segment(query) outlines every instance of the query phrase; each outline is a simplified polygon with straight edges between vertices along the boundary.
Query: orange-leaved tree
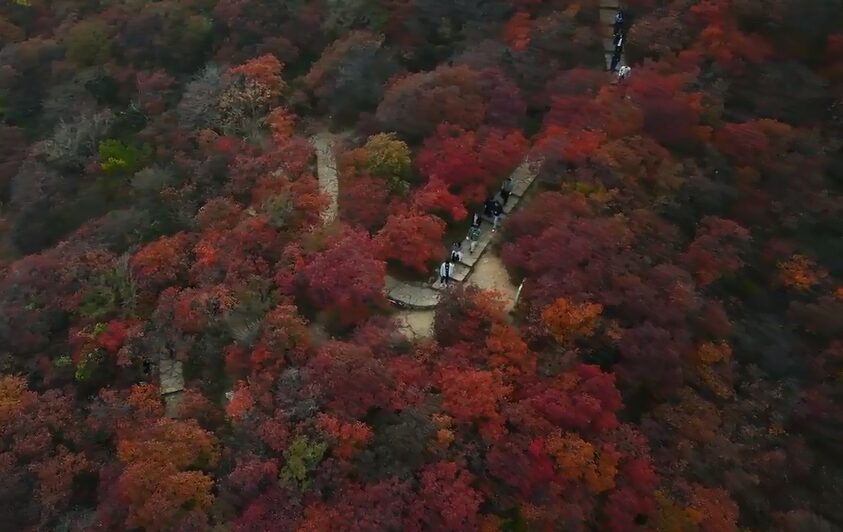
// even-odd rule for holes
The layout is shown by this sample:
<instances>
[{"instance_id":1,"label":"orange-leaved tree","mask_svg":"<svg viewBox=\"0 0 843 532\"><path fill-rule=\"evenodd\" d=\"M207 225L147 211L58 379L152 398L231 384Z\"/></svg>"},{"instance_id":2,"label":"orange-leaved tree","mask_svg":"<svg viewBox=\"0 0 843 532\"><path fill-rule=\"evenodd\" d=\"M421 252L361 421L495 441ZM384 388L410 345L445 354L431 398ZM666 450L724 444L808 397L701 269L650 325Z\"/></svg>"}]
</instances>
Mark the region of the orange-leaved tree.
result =
<instances>
[{"instance_id":1,"label":"orange-leaved tree","mask_svg":"<svg viewBox=\"0 0 843 532\"><path fill-rule=\"evenodd\" d=\"M215 436L199 427L195 421L179 421L162 418L150 424L132 427L129 434L118 435L117 454L123 468L117 484L126 506L127 512L125 525L130 528L143 528L147 530L167 530L186 522L207 525L207 514L214 501L213 478L204 471L216 466L219 459L219 451Z\"/></svg>"},{"instance_id":2,"label":"orange-leaved tree","mask_svg":"<svg viewBox=\"0 0 843 532\"><path fill-rule=\"evenodd\" d=\"M542 321L548 331L559 344L565 346L571 346L577 339L590 337L594 332L599 322L599 317L603 309L602 305L594 303L576 303L566 298L562 297L557 299L542 311Z\"/></svg>"}]
</instances>

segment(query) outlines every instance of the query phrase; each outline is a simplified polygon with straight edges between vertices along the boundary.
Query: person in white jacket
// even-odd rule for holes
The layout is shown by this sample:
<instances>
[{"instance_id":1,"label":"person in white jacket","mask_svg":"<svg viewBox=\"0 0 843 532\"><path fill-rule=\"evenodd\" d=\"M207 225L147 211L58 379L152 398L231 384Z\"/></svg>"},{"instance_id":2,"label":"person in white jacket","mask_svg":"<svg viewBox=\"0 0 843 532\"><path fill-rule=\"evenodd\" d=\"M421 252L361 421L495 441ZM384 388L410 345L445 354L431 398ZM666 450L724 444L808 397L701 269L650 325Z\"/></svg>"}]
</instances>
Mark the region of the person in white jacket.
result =
<instances>
[{"instance_id":1,"label":"person in white jacket","mask_svg":"<svg viewBox=\"0 0 843 532\"><path fill-rule=\"evenodd\" d=\"M631 68L629 66L623 65L618 69L617 78L618 76L618 81L622 81L628 77L631 72Z\"/></svg>"},{"instance_id":2,"label":"person in white jacket","mask_svg":"<svg viewBox=\"0 0 843 532\"><path fill-rule=\"evenodd\" d=\"M453 266L449 260L445 260L442 264L439 271L440 275L440 284L447 286L450 282Z\"/></svg>"}]
</instances>

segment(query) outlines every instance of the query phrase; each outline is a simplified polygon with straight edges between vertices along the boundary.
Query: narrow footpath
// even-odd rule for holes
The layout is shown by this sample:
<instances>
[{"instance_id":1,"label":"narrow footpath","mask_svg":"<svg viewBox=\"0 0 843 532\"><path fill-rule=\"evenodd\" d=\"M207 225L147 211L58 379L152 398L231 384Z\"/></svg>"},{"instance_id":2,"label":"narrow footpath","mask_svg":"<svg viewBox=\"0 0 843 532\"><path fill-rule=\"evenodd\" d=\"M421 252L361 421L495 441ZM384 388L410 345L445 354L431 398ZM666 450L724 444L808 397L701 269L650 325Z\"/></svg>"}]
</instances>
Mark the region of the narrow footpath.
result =
<instances>
[{"instance_id":1,"label":"narrow footpath","mask_svg":"<svg viewBox=\"0 0 843 532\"><path fill-rule=\"evenodd\" d=\"M510 289L512 283L506 277L506 283L500 273L502 265L491 266L500 260L492 253L487 253L497 233L492 231L492 220L484 215L481 227L481 236L474 253L469 253L464 249L462 260L455 267L452 277L455 282L467 282L484 288L497 289L505 296L510 293L514 293L514 289ZM445 288L438 283L430 284L421 282L413 283L400 281L388 276L385 286L385 294L390 301L402 308L417 310L427 310L435 308L438 304L441 293ZM514 170L512 177L514 184L513 191L504 209L507 215L515 210L536 178L535 162L528 158Z\"/></svg>"},{"instance_id":2,"label":"narrow footpath","mask_svg":"<svg viewBox=\"0 0 843 532\"><path fill-rule=\"evenodd\" d=\"M611 69L611 63L614 50L613 36L614 20L615 15L620 8L621 10L621 4L619 0L601 0L601 4L599 9L600 21L603 28L603 46L607 71ZM625 53L623 51L618 65L626 65Z\"/></svg>"},{"instance_id":3,"label":"narrow footpath","mask_svg":"<svg viewBox=\"0 0 843 532\"><path fill-rule=\"evenodd\" d=\"M328 224L336 218L338 210L338 178L334 148L337 137L327 132L322 132L311 137L310 141L315 151L317 175L321 191L329 198L329 204L322 214L323 223ZM158 362L159 384L159 393L165 403L166 414L170 417L177 417L179 401L183 393L185 386L182 362L169 357L162 356Z\"/></svg>"},{"instance_id":4,"label":"narrow footpath","mask_svg":"<svg viewBox=\"0 0 843 532\"><path fill-rule=\"evenodd\" d=\"M481 228L481 237L474 253L465 252L461 261L456 266L453 277L456 282L466 282L485 290L496 290L502 297L507 310L513 310L518 291L501 260L495 253L489 250L497 233L492 232L492 221L484 216ZM439 302L444 287L423 282L404 282L387 275L385 279L384 293L391 302L402 309L396 315L396 321L407 336L413 338L432 337L434 310ZM338 139L345 135L334 135L325 130L309 137L315 152L317 175L320 189L329 199L329 204L322 215L323 223L330 223L336 219L338 211L339 185L335 149ZM179 399L184 390L183 363L170 358L162 358L159 362L159 374L160 394L165 402L167 415L175 418ZM504 209L507 215L516 209L536 179L536 162L527 157L513 172L514 189ZM614 46L612 40L614 16L621 5L619 0L603 0L600 6L600 19L605 31L603 41L607 71L610 67ZM626 64L622 54L620 65Z\"/></svg>"},{"instance_id":5,"label":"narrow footpath","mask_svg":"<svg viewBox=\"0 0 843 532\"><path fill-rule=\"evenodd\" d=\"M385 276L384 295L401 310L396 317L400 327L411 337L429 336L432 329L433 311L438 304L443 290L448 288L435 283L401 281L391 276ZM495 290L501 294L507 309L513 308L516 289L498 256L488 251L497 233L492 232L492 219L482 217L481 236L474 253L464 252L462 261L456 265L453 276L454 282L465 282L489 290ZM331 201L323 214L323 221L328 224L337 216L338 184L336 157L334 149L337 143L337 137L326 131L313 135L310 139L315 151L317 160L317 175L320 188ZM511 213L519 204L535 180L536 176L534 161L527 158L514 171L512 175L514 184L513 191L504 209L506 214Z\"/></svg>"},{"instance_id":6,"label":"narrow footpath","mask_svg":"<svg viewBox=\"0 0 843 532\"><path fill-rule=\"evenodd\" d=\"M339 190L337 166L334 148L336 143L336 138L328 132L324 131L312 136L310 141L315 150L318 180L321 192L329 199L329 205L322 214L323 223L327 224L332 222L336 217L338 212L338 200Z\"/></svg>"},{"instance_id":7,"label":"narrow footpath","mask_svg":"<svg viewBox=\"0 0 843 532\"><path fill-rule=\"evenodd\" d=\"M501 294L508 310L512 310L516 301L518 289L510 278L507 271L499 257L493 252L487 252L495 236L491 229L491 220L484 219L481 238L474 254L464 253L463 258L455 269L454 279L459 282L467 282L486 290L494 290ZM443 287L433 284L403 282L387 276L385 287L385 293L388 299L405 310L398 312L397 321L409 337L432 336L433 310L438 304ZM599 10L599 15L603 32L603 42L606 70L610 70L614 50L613 33L615 13L622 7L620 0L602 0ZM525 160L512 174L516 186L505 208L506 215L512 212L518 205L536 178L535 165L533 161ZM626 55L622 52L619 65L626 65Z\"/></svg>"}]
</instances>

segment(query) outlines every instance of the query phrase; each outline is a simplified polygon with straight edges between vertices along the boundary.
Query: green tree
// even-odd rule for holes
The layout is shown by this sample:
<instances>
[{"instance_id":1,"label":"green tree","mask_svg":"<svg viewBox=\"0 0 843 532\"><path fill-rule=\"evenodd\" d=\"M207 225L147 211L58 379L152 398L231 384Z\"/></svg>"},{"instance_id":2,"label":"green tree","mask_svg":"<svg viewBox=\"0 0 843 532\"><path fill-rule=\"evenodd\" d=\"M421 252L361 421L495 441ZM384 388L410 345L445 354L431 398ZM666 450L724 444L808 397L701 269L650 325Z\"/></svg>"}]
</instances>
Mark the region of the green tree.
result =
<instances>
[{"instance_id":1,"label":"green tree","mask_svg":"<svg viewBox=\"0 0 843 532\"><path fill-rule=\"evenodd\" d=\"M282 479L289 483L297 485L301 489L306 488L309 482L308 475L319 463L328 447L326 443L322 442L314 442L305 436L298 436L284 453L285 463L280 475Z\"/></svg>"},{"instance_id":2,"label":"green tree","mask_svg":"<svg viewBox=\"0 0 843 532\"><path fill-rule=\"evenodd\" d=\"M110 58L111 54L110 50L111 46L108 26L100 20L83 20L69 30L64 40L67 58L81 67L100 65L107 62Z\"/></svg>"},{"instance_id":3,"label":"green tree","mask_svg":"<svg viewBox=\"0 0 843 532\"><path fill-rule=\"evenodd\" d=\"M411 165L410 149L407 144L396 137L395 133L381 133L369 137L363 149L366 155L365 162L366 169L370 175L385 179L391 191L399 193L405 193L409 187L407 180L410 173Z\"/></svg>"},{"instance_id":4,"label":"green tree","mask_svg":"<svg viewBox=\"0 0 843 532\"><path fill-rule=\"evenodd\" d=\"M113 315L132 315L134 311L136 292L135 284L128 269L127 261L123 260L115 268L105 271L96 279L82 297L78 310L80 315L87 318L98 319Z\"/></svg>"},{"instance_id":5,"label":"green tree","mask_svg":"<svg viewBox=\"0 0 843 532\"><path fill-rule=\"evenodd\" d=\"M130 146L116 139L108 139L99 143L98 147L100 166L103 171L109 173L131 173L141 166L141 163L146 157L149 148L139 148L134 146Z\"/></svg>"}]
</instances>

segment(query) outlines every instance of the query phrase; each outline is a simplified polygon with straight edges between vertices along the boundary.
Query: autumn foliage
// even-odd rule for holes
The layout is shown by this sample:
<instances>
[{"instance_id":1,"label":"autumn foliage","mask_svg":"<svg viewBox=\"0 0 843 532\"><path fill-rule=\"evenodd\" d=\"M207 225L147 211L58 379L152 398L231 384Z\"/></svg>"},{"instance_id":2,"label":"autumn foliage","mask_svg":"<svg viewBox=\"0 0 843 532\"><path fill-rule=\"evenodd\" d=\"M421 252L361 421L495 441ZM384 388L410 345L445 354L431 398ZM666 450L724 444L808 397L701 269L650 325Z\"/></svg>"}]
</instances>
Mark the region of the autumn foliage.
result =
<instances>
[{"instance_id":1,"label":"autumn foliage","mask_svg":"<svg viewBox=\"0 0 843 532\"><path fill-rule=\"evenodd\" d=\"M504 178L510 174L524 156L526 149L526 141L520 132L507 133L501 130L489 129L475 133L447 124L442 124L437 128L436 135L426 140L417 158L417 163L420 173L431 181L435 180L443 182L449 190L465 201L471 203L481 203L488 191Z\"/></svg>"},{"instance_id":2,"label":"autumn foliage","mask_svg":"<svg viewBox=\"0 0 843 532\"><path fill-rule=\"evenodd\" d=\"M432 261L436 261L444 255L444 248L441 243L445 227L444 221L434 216L417 213L390 215L387 220L385 225L375 237L375 242L379 251L379 257L386 260L393 260L403 265L422 273L426 272Z\"/></svg>"},{"instance_id":3,"label":"autumn foliage","mask_svg":"<svg viewBox=\"0 0 843 532\"><path fill-rule=\"evenodd\" d=\"M555 340L561 345L570 344L578 338L591 336L594 332L598 318L602 310L602 306L598 304L583 304L579 305L573 304L564 298L560 298L542 311L542 320Z\"/></svg>"},{"instance_id":4,"label":"autumn foliage","mask_svg":"<svg viewBox=\"0 0 843 532\"><path fill-rule=\"evenodd\" d=\"M839 0L624 1L623 63L632 69L623 81L605 69L613 12L596 0L194 1L117 2L13 0L0 7L0 530L313 531L831 532L843 528L839 499L843 482L843 235L841 190L843 129L843 16ZM483 219L480 250L462 258L468 281L427 287L454 241L465 243L469 221L517 170L516 193L495 233ZM336 200L337 218L323 216ZM505 299L520 286L518 303Z\"/></svg>"}]
</instances>

